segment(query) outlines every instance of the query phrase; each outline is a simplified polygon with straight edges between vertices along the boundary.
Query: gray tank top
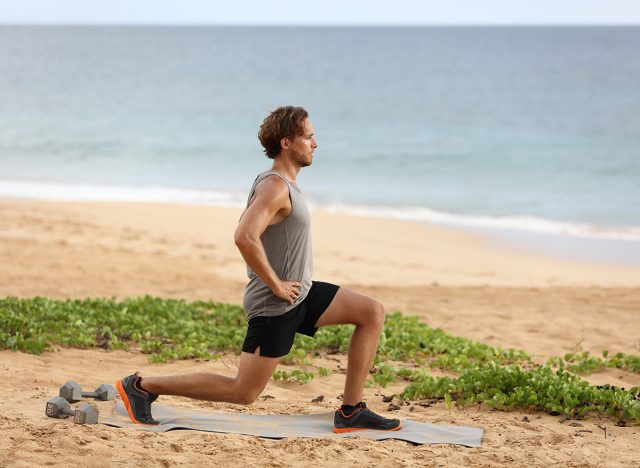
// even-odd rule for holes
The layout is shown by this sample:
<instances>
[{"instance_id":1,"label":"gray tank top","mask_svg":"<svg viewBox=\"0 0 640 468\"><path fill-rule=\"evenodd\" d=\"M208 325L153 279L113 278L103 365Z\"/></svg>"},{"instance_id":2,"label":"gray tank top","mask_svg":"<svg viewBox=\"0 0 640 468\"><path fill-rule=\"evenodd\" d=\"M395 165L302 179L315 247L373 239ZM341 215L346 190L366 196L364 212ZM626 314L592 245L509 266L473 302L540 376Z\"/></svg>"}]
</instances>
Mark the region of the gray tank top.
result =
<instances>
[{"instance_id":1,"label":"gray tank top","mask_svg":"<svg viewBox=\"0 0 640 468\"><path fill-rule=\"evenodd\" d=\"M288 217L279 223L267 227L261 238L269 263L281 280L296 281L302 283L301 292L294 304L290 304L286 301L276 296L268 286L247 266L249 281L244 291L243 305L247 319L260 316L280 316L295 307L305 299L311 287L311 280L313 267L310 226L310 213L299 188L275 171L267 171L258 175L254 182L248 197L247 206L254 194L257 185L268 176L276 176L284 180L289 189L289 196L292 208Z\"/></svg>"}]
</instances>

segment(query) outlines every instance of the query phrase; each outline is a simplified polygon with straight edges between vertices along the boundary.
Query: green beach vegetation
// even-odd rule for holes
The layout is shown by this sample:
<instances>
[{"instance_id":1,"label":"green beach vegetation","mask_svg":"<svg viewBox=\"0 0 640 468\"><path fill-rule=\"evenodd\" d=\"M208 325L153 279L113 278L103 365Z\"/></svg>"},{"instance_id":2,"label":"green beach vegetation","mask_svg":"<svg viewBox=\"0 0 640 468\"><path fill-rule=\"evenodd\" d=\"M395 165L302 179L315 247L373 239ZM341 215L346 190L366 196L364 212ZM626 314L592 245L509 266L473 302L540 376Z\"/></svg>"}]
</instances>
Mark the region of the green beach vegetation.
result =
<instances>
[{"instance_id":1,"label":"green beach vegetation","mask_svg":"<svg viewBox=\"0 0 640 468\"><path fill-rule=\"evenodd\" d=\"M542 411L579 419L590 413L607 415L621 421L640 422L640 387L625 389L609 385L597 386L590 384L578 376L605 368L617 368L636 373L640 372L640 356L618 353L611 355L605 350L600 358L587 352L573 353L551 358L541 364L522 350L498 348L450 334L420 322L417 318L395 312L388 315L368 384L383 387L393 382L404 381L408 384L398 398L413 401L443 401L448 407L481 404L504 410L517 408ZM152 363L183 359L215 359L225 352L240 353L246 327L242 307L217 302L165 299L148 297L118 301L114 299L57 300L39 297L28 299L9 297L0 300L0 348L36 354L51 350L53 346L130 350L148 354ZM329 375L330 371L322 367L311 371L314 352L346 353L353 326L333 326L320 329L314 338L298 335L291 351L282 361L304 369L276 370L273 379L306 383L314 378ZM445 376L433 376L432 369Z\"/></svg>"}]
</instances>

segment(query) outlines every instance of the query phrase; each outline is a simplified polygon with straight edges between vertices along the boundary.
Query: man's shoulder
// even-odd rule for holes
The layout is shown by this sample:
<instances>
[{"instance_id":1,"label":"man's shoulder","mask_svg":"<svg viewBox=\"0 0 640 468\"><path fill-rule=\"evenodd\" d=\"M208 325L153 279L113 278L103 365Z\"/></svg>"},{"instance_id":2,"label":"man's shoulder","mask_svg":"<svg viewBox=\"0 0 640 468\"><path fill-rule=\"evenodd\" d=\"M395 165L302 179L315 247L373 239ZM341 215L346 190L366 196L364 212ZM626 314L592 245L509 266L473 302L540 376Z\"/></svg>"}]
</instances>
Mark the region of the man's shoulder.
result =
<instances>
[{"instance_id":1,"label":"man's shoulder","mask_svg":"<svg viewBox=\"0 0 640 468\"><path fill-rule=\"evenodd\" d=\"M256 190L264 191L265 190L269 191L282 192L288 192L288 186L283 177L277 174L272 172L273 173L264 173L259 175L258 177L261 178L256 185Z\"/></svg>"},{"instance_id":2,"label":"man's shoulder","mask_svg":"<svg viewBox=\"0 0 640 468\"><path fill-rule=\"evenodd\" d=\"M277 202L278 201L284 201L289 199L289 189L287 183L281 177L276 174L267 174L260 180L256 184L254 192L256 197L264 197L268 200Z\"/></svg>"}]
</instances>

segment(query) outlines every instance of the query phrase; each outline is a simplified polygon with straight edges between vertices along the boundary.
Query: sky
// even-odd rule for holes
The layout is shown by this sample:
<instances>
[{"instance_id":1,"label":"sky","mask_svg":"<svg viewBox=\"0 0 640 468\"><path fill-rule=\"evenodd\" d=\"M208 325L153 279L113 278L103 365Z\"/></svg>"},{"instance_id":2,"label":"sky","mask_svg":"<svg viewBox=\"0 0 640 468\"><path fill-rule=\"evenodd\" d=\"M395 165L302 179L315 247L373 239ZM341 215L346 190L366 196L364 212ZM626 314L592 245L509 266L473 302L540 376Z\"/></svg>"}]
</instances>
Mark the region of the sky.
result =
<instances>
[{"instance_id":1,"label":"sky","mask_svg":"<svg viewBox=\"0 0 640 468\"><path fill-rule=\"evenodd\" d=\"M319 0L313 1L293 0L233 0L229 2L210 0L0 0L0 24L201 24L224 25L555 25L614 25L619 24L640 25L640 0Z\"/></svg>"}]
</instances>

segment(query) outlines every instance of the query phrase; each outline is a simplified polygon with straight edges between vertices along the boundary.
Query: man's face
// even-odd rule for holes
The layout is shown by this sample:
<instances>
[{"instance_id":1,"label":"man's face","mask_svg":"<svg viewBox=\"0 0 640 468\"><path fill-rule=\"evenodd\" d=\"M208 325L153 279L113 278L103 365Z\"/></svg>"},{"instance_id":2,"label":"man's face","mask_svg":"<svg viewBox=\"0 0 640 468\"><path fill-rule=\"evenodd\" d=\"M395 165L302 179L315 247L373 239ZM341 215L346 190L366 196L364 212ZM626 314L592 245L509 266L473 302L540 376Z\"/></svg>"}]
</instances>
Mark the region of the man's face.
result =
<instances>
[{"instance_id":1,"label":"man's face","mask_svg":"<svg viewBox=\"0 0 640 468\"><path fill-rule=\"evenodd\" d=\"M312 164L313 156L314 149L318 146L314 136L313 126L307 117L304 121L304 131L302 135L298 135L290 142L290 150L292 159L301 167L306 167Z\"/></svg>"}]
</instances>

